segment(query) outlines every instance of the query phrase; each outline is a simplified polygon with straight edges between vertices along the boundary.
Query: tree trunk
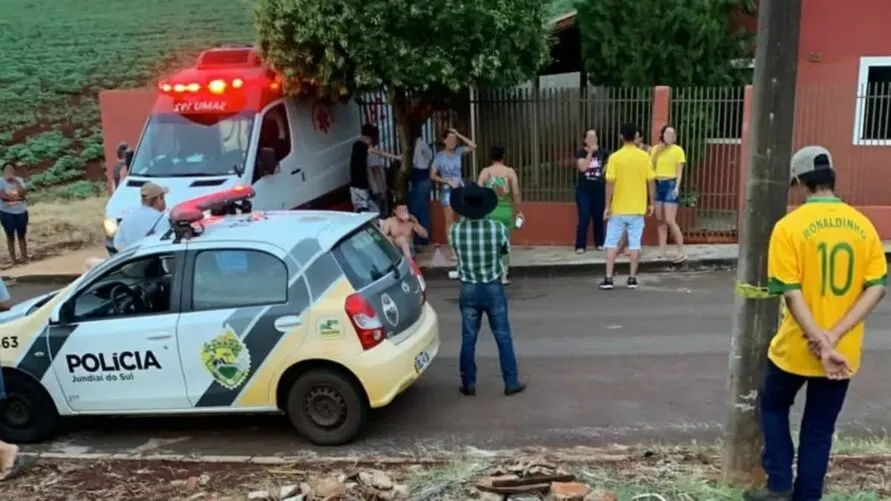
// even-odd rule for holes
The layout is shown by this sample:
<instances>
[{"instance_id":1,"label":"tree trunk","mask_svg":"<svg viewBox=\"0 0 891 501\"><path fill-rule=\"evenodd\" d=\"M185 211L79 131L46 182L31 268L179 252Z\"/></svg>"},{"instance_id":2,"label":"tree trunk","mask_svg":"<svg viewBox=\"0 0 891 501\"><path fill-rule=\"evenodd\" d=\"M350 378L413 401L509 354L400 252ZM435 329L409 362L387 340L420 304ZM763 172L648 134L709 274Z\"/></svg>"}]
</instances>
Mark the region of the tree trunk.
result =
<instances>
[{"instance_id":1,"label":"tree trunk","mask_svg":"<svg viewBox=\"0 0 891 501\"><path fill-rule=\"evenodd\" d=\"M413 162L414 149L416 141L420 136L422 124L426 117L422 120L415 116L411 101L402 89L396 89L393 96L393 105L402 153L402 159L399 171L396 178L396 200L407 201L409 178Z\"/></svg>"}]
</instances>

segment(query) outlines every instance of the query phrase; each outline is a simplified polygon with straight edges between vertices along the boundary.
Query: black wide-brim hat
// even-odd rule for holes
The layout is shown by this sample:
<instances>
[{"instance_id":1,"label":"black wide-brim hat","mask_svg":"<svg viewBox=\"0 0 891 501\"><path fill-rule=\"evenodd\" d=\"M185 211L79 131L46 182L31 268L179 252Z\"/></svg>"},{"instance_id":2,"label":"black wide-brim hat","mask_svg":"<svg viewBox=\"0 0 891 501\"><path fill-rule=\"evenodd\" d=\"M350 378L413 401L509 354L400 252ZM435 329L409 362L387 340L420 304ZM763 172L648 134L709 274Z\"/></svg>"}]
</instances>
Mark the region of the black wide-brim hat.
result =
<instances>
[{"instance_id":1,"label":"black wide-brim hat","mask_svg":"<svg viewBox=\"0 0 891 501\"><path fill-rule=\"evenodd\" d=\"M495 191L489 188L481 187L474 182L468 184L451 190L449 204L454 211L465 218L472 219L481 219L487 216L496 208L498 201Z\"/></svg>"}]
</instances>

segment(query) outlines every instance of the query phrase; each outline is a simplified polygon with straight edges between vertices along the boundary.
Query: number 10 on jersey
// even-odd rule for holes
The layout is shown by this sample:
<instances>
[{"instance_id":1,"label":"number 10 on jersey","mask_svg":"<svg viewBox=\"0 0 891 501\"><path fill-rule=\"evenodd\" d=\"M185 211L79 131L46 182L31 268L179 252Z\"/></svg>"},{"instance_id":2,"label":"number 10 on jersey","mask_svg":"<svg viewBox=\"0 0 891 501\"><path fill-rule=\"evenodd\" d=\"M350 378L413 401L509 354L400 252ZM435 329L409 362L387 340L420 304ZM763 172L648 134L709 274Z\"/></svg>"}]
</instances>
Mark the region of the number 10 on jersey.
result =
<instances>
[{"instance_id":1,"label":"number 10 on jersey","mask_svg":"<svg viewBox=\"0 0 891 501\"><path fill-rule=\"evenodd\" d=\"M840 242L831 245L823 242L816 247L820 257L821 279L821 295L825 296L829 293L835 296L844 296L850 289L853 283L854 261L854 252L852 246L847 242ZM838 272L842 273L839 277Z\"/></svg>"}]
</instances>

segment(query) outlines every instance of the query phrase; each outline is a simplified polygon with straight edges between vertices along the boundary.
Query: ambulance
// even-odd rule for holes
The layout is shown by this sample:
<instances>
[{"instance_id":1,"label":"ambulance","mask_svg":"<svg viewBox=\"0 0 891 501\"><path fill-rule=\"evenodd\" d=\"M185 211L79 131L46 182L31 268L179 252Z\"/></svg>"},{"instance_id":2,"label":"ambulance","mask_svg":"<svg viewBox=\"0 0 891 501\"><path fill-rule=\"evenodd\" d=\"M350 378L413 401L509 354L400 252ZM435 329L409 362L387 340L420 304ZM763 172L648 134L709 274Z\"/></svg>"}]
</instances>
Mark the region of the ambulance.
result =
<instances>
[{"instance_id":1,"label":"ambulance","mask_svg":"<svg viewBox=\"0 0 891 501\"><path fill-rule=\"evenodd\" d=\"M300 436L317 445L347 444L362 432L371 409L386 406L427 371L440 349L437 314L427 300L426 284L416 264L402 255L375 225L375 214L337 211L256 211L250 206L256 192L249 186L239 185L177 205L169 213L171 230L143 239L103 261L63 289L16 307L0 322L0 362L8 396L0 410L0 439L18 443L42 441L54 436L64 416L105 416L285 413Z\"/></svg>"},{"instance_id":2,"label":"ambulance","mask_svg":"<svg viewBox=\"0 0 891 501\"><path fill-rule=\"evenodd\" d=\"M275 210L299 208L351 209L348 190L351 146L360 133L362 120L359 106L353 101L333 104L287 97L283 94L281 78L264 64L256 47L208 49L200 54L194 67L183 70L158 84L156 100L139 139L126 180L116 190L106 205L104 225L107 251L115 253L112 242L121 219L140 204L139 188L149 181L169 188L168 206L238 185L250 185L255 192L254 209Z\"/></svg>"}]
</instances>

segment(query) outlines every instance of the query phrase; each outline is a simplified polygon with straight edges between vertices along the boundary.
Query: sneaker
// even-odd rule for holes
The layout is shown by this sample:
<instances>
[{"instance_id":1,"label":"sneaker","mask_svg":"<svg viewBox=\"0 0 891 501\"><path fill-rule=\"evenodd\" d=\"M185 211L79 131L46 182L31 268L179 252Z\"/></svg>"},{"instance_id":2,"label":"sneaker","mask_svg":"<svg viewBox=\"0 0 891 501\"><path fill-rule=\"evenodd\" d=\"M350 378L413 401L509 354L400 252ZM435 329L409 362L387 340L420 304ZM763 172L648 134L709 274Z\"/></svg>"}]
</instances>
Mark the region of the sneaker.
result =
<instances>
[{"instance_id":1,"label":"sneaker","mask_svg":"<svg viewBox=\"0 0 891 501\"><path fill-rule=\"evenodd\" d=\"M585 249L583 248L577 248L575 251L575 252L577 255L581 255L585 253Z\"/></svg>"},{"instance_id":2,"label":"sneaker","mask_svg":"<svg viewBox=\"0 0 891 501\"><path fill-rule=\"evenodd\" d=\"M748 491L743 494L743 499L746 501L792 501L792 492L775 492L765 488L764 488L751 491Z\"/></svg>"},{"instance_id":3,"label":"sneaker","mask_svg":"<svg viewBox=\"0 0 891 501\"><path fill-rule=\"evenodd\" d=\"M614 287L613 279L610 277L606 277L608 278L604 278L602 282L600 283L599 288L605 290L612 290Z\"/></svg>"},{"instance_id":4,"label":"sneaker","mask_svg":"<svg viewBox=\"0 0 891 501\"><path fill-rule=\"evenodd\" d=\"M466 396L474 396L476 395L476 391L475 387L471 386L466 386L462 385L459 389L460 393Z\"/></svg>"},{"instance_id":5,"label":"sneaker","mask_svg":"<svg viewBox=\"0 0 891 501\"><path fill-rule=\"evenodd\" d=\"M627 287L630 289L634 289L638 288L639 284L637 278L635 277L629 277L627 280Z\"/></svg>"}]
</instances>

